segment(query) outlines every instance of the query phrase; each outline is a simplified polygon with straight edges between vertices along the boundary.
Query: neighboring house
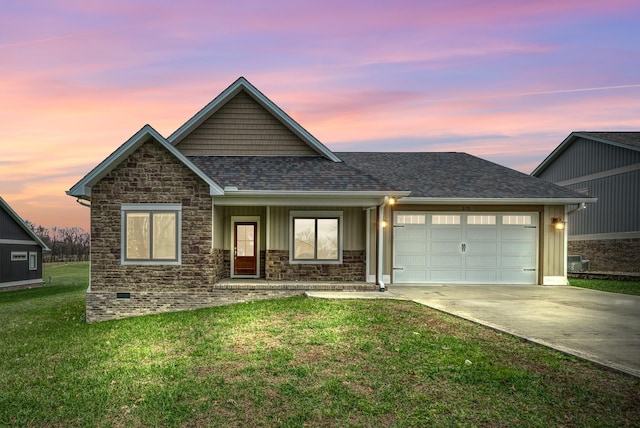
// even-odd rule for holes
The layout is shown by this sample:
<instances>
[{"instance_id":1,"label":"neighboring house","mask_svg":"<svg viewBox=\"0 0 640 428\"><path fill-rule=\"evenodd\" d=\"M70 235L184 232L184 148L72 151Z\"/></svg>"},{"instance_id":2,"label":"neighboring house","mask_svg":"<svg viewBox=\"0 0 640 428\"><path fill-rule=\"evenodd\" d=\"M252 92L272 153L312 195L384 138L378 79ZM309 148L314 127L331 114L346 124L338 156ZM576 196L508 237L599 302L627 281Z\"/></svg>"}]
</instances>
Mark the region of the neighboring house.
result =
<instances>
[{"instance_id":1,"label":"neighboring house","mask_svg":"<svg viewBox=\"0 0 640 428\"><path fill-rule=\"evenodd\" d=\"M565 187L590 197L598 198L598 203L581 210L579 206L568 207L568 253L590 260L590 271L640 273L640 132L573 132L533 171L532 175Z\"/></svg>"},{"instance_id":2,"label":"neighboring house","mask_svg":"<svg viewBox=\"0 0 640 428\"><path fill-rule=\"evenodd\" d=\"M50 250L25 223L15 211L0 196L0 291L4 291L41 286L43 282L42 277L42 252Z\"/></svg>"},{"instance_id":3,"label":"neighboring house","mask_svg":"<svg viewBox=\"0 0 640 428\"><path fill-rule=\"evenodd\" d=\"M69 196L91 202L91 281L87 296L87 321L93 321L157 312L223 304L236 301L300 294L306 290L376 290L397 284L566 284L565 231L554 231L552 219L562 219L567 205L596 201L591 198L464 153L333 153L246 80L241 77L166 139L147 124L68 191Z\"/></svg>"}]
</instances>

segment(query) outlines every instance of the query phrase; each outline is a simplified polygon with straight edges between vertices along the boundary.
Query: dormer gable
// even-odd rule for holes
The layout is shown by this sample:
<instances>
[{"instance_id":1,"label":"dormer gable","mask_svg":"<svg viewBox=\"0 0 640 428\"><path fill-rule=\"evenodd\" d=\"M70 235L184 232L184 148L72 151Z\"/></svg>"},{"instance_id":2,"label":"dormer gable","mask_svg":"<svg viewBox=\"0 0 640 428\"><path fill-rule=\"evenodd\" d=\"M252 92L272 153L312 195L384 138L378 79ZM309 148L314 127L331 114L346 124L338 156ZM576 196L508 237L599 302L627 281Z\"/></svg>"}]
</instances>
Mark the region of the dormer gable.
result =
<instances>
[{"instance_id":1,"label":"dormer gable","mask_svg":"<svg viewBox=\"0 0 640 428\"><path fill-rule=\"evenodd\" d=\"M241 77L171 135L167 140L186 156L322 156L335 162L340 162L339 158L275 104L260 92L244 78Z\"/></svg>"}]
</instances>

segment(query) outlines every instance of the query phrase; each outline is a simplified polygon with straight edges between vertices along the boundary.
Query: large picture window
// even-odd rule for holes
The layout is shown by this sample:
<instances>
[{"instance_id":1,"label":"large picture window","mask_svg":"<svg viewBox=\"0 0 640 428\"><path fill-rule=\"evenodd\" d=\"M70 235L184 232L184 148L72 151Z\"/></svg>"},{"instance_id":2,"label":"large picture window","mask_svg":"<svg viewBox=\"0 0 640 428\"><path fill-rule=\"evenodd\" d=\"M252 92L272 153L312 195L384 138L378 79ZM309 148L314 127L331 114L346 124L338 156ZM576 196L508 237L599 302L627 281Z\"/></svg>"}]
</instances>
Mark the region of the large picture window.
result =
<instances>
[{"instance_id":1,"label":"large picture window","mask_svg":"<svg viewBox=\"0 0 640 428\"><path fill-rule=\"evenodd\" d=\"M342 263L341 227L342 219L342 212L296 212L292 211L290 215L291 225L291 242L290 261L293 263Z\"/></svg>"},{"instance_id":2,"label":"large picture window","mask_svg":"<svg viewBox=\"0 0 640 428\"><path fill-rule=\"evenodd\" d=\"M181 205L122 205L122 226L123 231L122 242L122 264L180 264L181 212Z\"/></svg>"}]
</instances>

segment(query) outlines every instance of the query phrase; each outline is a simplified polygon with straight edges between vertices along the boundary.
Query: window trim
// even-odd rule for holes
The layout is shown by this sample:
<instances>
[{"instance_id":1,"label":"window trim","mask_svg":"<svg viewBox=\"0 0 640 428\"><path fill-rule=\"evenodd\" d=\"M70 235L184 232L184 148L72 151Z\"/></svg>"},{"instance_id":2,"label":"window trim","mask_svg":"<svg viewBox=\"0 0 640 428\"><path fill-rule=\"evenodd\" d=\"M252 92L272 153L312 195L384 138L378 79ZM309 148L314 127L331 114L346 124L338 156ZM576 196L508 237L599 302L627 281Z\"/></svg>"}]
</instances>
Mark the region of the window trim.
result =
<instances>
[{"instance_id":1,"label":"window trim","mask_svg":"<svg viewBox=\"0 0 640 428\"><path fill-rule=\"evenodd\" d=\"M121 204L121 241L120 245L121 253L121 265L181 265L182 247L182 204ZM148 212L152 217L154 213L176 213L176 259L126 259L126 252L127 220L126 215L130 212ZM151 253L153 246L153 237L151 233L149 246Z\"/></svg>"},{"instance_id":2,"label":"window trim","mask_svg":"<svg viewBox=\"0 0 640 428\"><path fill-rule=\"evenodd\" d=\"M37 271L38 269L38 253L36 252L29 252L28 255L28 265L30 271ZM33 260L33 265L32 263Z\"/></svg>"},{"instance_id":3,"label":"window trim","mask_svg":"<svg viewBox=\"0 0 640 428\"><path fill-rule=\"evenodd\" d=\"M316 264L337 265L343 263L343 220L344 216L343 211L295 211L291 210L289 214L289 264ZM335 260L319 259L295 259L294 245L295 241L294 232L294 219L312 219L316 220L321 219L337 219L338 223L338 258ZM317 221L316 223L316 232L317 230Z\"/></svg>"},{"instance_id":4,"label":"window trim","mask_svg":"<svg viewBox=\"0 0 640 428\"><path fill-rule=\"evenodd\" d=\"M12 251L11 254L11 261L13 262L28 261L28 252L26 251Z\"/></svg>"}]
</instances>

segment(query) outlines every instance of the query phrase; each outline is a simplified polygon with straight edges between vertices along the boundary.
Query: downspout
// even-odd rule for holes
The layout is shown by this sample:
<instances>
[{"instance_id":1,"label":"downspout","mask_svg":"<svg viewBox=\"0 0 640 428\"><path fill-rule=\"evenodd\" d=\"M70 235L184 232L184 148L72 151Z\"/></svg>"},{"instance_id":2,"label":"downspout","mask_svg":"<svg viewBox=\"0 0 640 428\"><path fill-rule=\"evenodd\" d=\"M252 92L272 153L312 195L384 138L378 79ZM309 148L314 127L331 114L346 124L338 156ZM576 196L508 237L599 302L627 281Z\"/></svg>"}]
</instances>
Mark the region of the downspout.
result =
<instances>
[{"instance_id":1,"label":"downspout","mask_svg":"<svg viewBox=\"0 0 640 428\"><path fill-rule=\"evenodd\" d=\"M378 207L378 254L377 273L379 289L380 293L385 291L385 285L383 281L383 271L384 241L383 237L384 227L384 209L387 205L389 201L389 197L385 195L383 202Z\"/></svg>"},{"instance_id":2,"label":"downspout","mask_svg":"<svg viewBox=\"0 0 640 428\"><path fill-rule=\"evenodd\" d=\"M566 214L565 218L579 211L586 209L587 207L586 203L583 202L579 204L578 207L566 213Z\"/></svg>"}]
</instances>

